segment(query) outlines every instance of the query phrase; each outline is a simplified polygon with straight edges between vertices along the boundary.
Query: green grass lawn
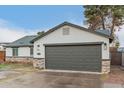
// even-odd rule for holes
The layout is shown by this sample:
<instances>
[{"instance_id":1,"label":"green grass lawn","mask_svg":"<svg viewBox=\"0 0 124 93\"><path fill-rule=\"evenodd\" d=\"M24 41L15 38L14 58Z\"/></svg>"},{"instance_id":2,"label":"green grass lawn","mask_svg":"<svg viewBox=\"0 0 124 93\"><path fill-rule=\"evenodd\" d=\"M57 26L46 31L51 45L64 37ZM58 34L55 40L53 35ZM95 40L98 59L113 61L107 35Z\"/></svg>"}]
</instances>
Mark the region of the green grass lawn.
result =
<instances>
[{"instance_id":1,"label":"green grass lawn","mask_svg":"<svg viewBox=\"0 0 124 93\"><path fill-rule=\"evenodd\" d=\"M0 69L7 68L9 65L10 64L0 64Z\"/></svg>"},{"instance_id":2,"label":"green grass lawn","mask_svg":"<svg viewBox=\"0 0 124 93\"><path fill-rule=\"evenodd\" d=\"M31 64L26 64L14 63L7 63L3 64L0 64L0 70L4 70L11 69L24 68L22 69L27 68L32 68L33 70L33 65Z\"/></svg>"}]
</instances>

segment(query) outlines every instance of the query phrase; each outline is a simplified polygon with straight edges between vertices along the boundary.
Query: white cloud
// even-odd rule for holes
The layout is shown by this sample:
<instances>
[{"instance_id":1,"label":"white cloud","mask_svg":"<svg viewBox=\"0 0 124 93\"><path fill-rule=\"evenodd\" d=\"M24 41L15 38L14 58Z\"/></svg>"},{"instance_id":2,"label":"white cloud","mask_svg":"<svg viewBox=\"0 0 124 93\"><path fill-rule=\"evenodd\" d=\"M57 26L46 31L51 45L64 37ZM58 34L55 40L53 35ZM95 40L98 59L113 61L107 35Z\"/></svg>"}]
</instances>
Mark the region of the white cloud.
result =
<instances>
[{"instance_id":1,"label":"white cloud","mask_svg":"<svg viewBox=\"0 0 124 93\"><path fill-rule=\"evenodd\" d=\"M16 40L24 36L28 35L32 35L37 34L35 33L39 30L30 30L17 27L14 27L14 24L12 24L9 22L5 20L1 19L0 20L0 42L11 42Z\"/></svg>"},{"instance_id":2,"label":"white cloud","mask_svg":"<svg viewBox=\"0 0 124 93\"><path fill-rule=\"evenodd\" d=\"M120 30L121 31L116 32L117 37L118 36L120 44L120 47L124 47L124 26L122 26Z\"/></svg>"}]
</instances>

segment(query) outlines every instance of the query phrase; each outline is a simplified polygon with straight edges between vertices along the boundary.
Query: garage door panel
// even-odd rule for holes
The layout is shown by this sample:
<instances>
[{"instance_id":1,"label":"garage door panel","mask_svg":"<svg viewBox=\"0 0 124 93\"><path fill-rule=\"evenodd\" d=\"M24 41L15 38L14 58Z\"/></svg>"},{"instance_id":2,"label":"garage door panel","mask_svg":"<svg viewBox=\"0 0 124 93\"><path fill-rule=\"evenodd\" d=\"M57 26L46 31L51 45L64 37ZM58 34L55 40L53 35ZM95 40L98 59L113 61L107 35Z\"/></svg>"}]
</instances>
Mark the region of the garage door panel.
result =
<instances>
[{"instance_id":1,"label":"garage door panel","mask_svg":"<svg viewBox=\"0 0 124 93\"><path fill-rule=\"evenodd\" d=\"M55 61L59 61L60 62L56 62L52 61L48 64L58 64L56 65L62 64L66 64L67 66L67 62L70 66L70 64L73 65L82 65L80 64L85 65L93 65L91 66L95 65L97 65L95 66L102 64L100 63L92 62L88 62L84 60L84 61L77 62L73 61L69 62L71 61L67 61L61 62L59 60L55 60Z\"/></svg>"},{"instance_id":2,"label":"garage door panel","mask_svg":"<svg viewBox=\"0 0 124 93\"><path fill-rule=\"evenodd\" d=\"M46 68L48 69L52 69L69 70L74 70L91 71L101 71L101 46L99 45L92 45L88 46L47 46L45 50L46 50L45 53Z\"/></svg>"},{"instance_id":3,"label":"garage door panel","mask_svg":"<svg viewBox=\"0 0 124 93\"><path fill-rule=\"evenodd\" d=\"M80 55L82 54L75 55L77 54L73 55L71 53L71 57L69 53L68 55L66 54L61 55L63 54L59 55L60 54L46 54L48 55L52 55L48 58L59 58L57 59L61 58L65 59L63 58L69 59L73 57L75 59L81 59L79 58L84 59L89 59L87 58L93 59L97 56L98 57L100 57L100 55L93 55L95 54L91 55L89 55L85 54L87 55L84 54Z\"/></svg>"},{"instance_id":4,"label":"garage door panel","mask_svg":"<svg viewBox=\"0 0 124 93\"><path fill-rule=\"evenodd\" d=\"M85 54L79 53L78 54L74 53L76 54L68 53L70 54L64 53L60 55L59 53L50 53L52 54L48 54L46 55L50 55L51 58L56 57L60 57L69 58L70 57L81 58L79 57L83 58L87 58L85 57L89 58L93 58L97 56L100 57L100 55L94 53L90 54L83 53ZM71 54L71 56L69 55ZM54 50L54 52L55 52L55 51Z\"/></svg>"},{"instance_id":5,"label":"garage door panel","mask_svg":"<svg viewBox=\"0 0 124 93\"><path fill-rule=\"evenodd\" d=\"M95 63L98 64L97 62L100 61L99 59L90 59L90 58L84 58L82 57L82 59L80 58L78 59L73 58L72 61L71 58L64 58L64 57L56 58L56 57L55 58L50 58L51 60L50 61L51 64L52 62L56 62L56 63L66 63L67 61L68 63L73 63L74 62L74 63L94 63L95 64ZM49 61L49 60L46 60L46 61ZM62 60L59 60L62 59ZM99 63L100 64L100 62ZM70 60L71 60L71 61ZM85 62L84 62L85 61Z\"/></svg>"},{"instance_id":6,"label":"garage door panel","mask_svg":"<svg viewBox=\"0 0 124 93\"><path fill-rule=\"evenodd\" d=\"M99 62L100 63L96 63L96 61L88 62L92 60L86 61L88 60L77 60L79 61L75 60L73 60L69 61L71 60L67 61L66 58L64 61L63 59L61 63L61 60L50 60L50 64L59 64L57 65L62 64L67 64L65 63L73 64L77 64L75 65L79 64L77 65L82 64L93 64L91 65L96 64L94 65L98 64L102 64ZM99 61L99 60L98 59L98 61Z\"/></svg>"},{"instance_id":7,"label":"garage door panel","mask_svg":"<svg viewBox=\"0 0 124 93\"><path fill-rule=\"evenodd\" d=\"M101 66L96 66L95 64L91 67L93 68L89 68L89 66L90 65L84 64L77 65L73 64L75 65L65 64L67 65L61 64L48 64L47 66L53 67L51 66L56 67L56 66L59 67L64 67L62 68L66 67L65 68L67 67L72 68L70 67L77 68L81 67L82 69L82 66L83 65L84 67L83 68L87 68L91 69L94 68L99 68Z\"/></svg>"},{"instance_id":8,"label":"garage door panel","mask_svg":"<svg viewBox=\"0 0 124 93\"><path fill-rule=\"evenodd\" d=\"M80 66L82 68L83 66L83 69L87 68L92 69L96 68L100 68L100 66L96 66L96 64L92 64L91 68L90 66L89 68L89 64L85 64L75 65L76 64L72 65L74 64L68 65L70 64L63 65L65 64L58 64L60 65L56 64L54 65L48 64L50 65L46 65L51 69L54 69L51 67L55 67L56 68L57 67L62 68L60 67L65 68L66 68L65 71L67 69L68 71L68 69L73 67L73 68L77 68L78 69ZM77 70L75 69L73 69L75 70Z\"/></svg>"},{"instance_id":9,"label":"garage door panel","mask_svg":"<svg viewBox=\"0 0 124 93\"><path fill-rule=\"evenodd\" d=\"M93 67L89 68L89 66L85 66L84 65L83 70L82 70L82 66L77 66L79 67L74 66L70 66L66 65L67 66L63 65L59 65L61 66L55 65L47 65L50 67L47 69L52 69L65 70L71 70L82 71L97 71L95 72L99 71L99 68L101 67Z\"/></svg>"}]
</instances>

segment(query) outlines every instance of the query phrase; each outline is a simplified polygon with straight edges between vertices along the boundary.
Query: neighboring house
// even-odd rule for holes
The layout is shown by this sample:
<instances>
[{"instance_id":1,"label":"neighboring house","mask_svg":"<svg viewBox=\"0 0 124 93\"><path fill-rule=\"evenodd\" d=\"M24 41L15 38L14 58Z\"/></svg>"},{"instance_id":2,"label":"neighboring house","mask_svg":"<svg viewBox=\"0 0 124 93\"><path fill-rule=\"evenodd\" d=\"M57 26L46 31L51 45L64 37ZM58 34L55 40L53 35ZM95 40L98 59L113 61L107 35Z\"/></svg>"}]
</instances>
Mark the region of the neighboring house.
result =
<instances>
[{"instance_id":1,"label":"neighboring house","mask_svg":"<svg viewBox=\"0 0 124 93\"><path fill-rule=\"evenodd\" d=\"M110 72L110 64L109 49L109 45L112 40L109 35L109 34L101 32L102 31L91 31L85 28L68 22L65 22L49 30L45 33L42 35L37 36L36 38L32 40L32 43L34 43L34 58L40 60L41 60L42 63L44 63L44 68L48 69L57 70L67 70L82 71L99 72L106 73Z\"/></svg>"},{"instance_id":2,"label":"neighboring house","mask_svg":"<svg viewBox=\"0 0 124 93\"><path fill-rule=\"evenodd\" d=\"M5 47L4 46L10 43L6 42L0 42L0 51L5 51Z\"/></svg>"},{"instance_id":3,"label":"neighboring house","mask_svg":"<svg viewBox=\"0 0 124 93\"><path fill-rule=\"evenodd\" d=\"M5 45L10 44L6 42L0 42L0 63L5 61Z\"/></svg>"},{"instance_id":4,"label":"neighboring house","mask_svg":"<svg viewBox=\"0 0 124 93\"><path fill-rule=\"evenodd\" d=\"M26 37L22 37L22 38L15 41L11 43L6 45L6 61L27 61L27 59L29 59L33 57L33 44L29 42L32 40L37 36L24 36Z\"/></svg>"},{"instance_id":5,"label":"neighboring house","mask_svg":"<svg viewBox=\"0 0 124 93\"><path fill-rule=\"evenodd\" d=\"M118 50L120 52L124 52L124 47L119 47Z\"/></svg>"}]
</instances>

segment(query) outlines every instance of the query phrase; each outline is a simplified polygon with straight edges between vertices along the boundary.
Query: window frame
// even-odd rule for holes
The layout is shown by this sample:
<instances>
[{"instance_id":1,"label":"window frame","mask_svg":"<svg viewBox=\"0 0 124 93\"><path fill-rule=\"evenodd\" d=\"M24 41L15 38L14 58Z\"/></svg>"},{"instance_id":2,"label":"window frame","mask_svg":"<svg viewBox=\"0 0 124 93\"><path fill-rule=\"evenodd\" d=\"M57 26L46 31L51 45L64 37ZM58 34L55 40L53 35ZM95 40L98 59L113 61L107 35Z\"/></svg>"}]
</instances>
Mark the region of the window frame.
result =
<instances>
[{"instance_id":1,"label":"window frame","mask_svg":"<svg viewBox=\"0 0 124 93\"><path fill-rule=\"evenodd\" d=\"M34 53L34 48L32 47L30 47L30 56L33 57Z\"/></svg>"},{"instance_id":2,"label":"window frame","mask_svg":"<svg viewBox=\"0 0 124 93\"><path fill-rule=\"evenodd\" d=\"M17 57L18 57L18 48L12 48L12 56Z\"/></svg>"}]
</instances>

